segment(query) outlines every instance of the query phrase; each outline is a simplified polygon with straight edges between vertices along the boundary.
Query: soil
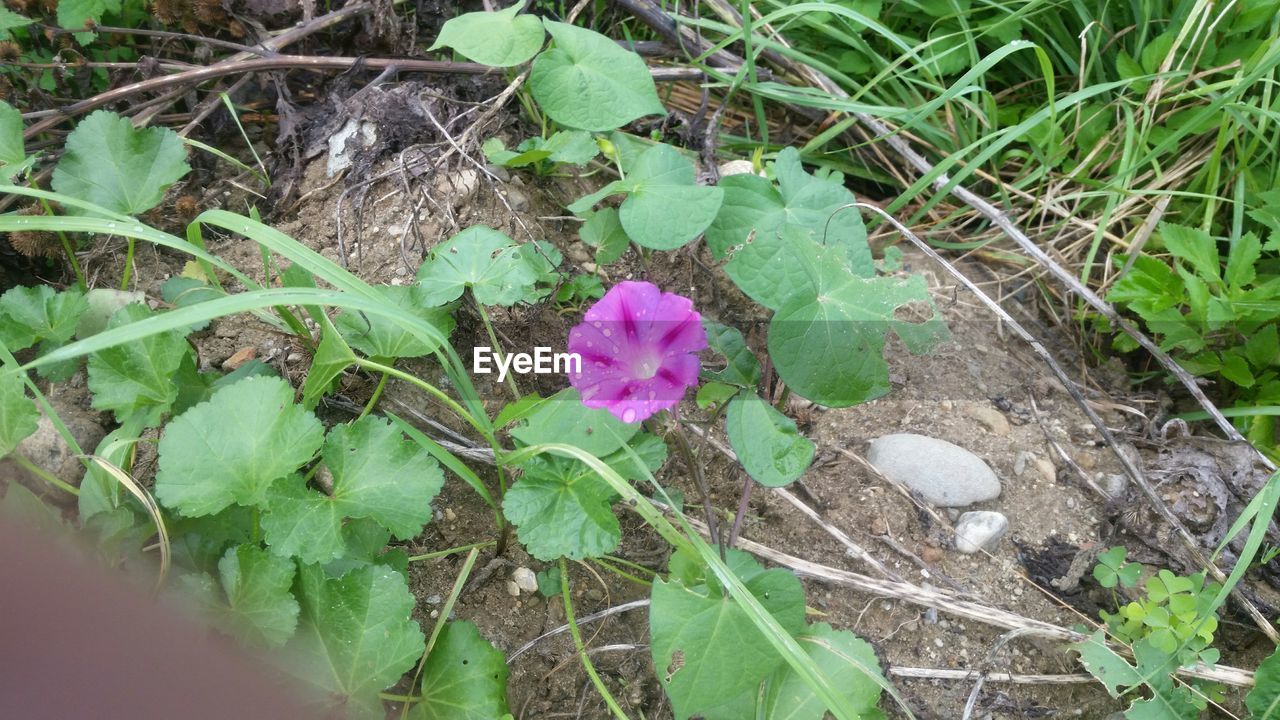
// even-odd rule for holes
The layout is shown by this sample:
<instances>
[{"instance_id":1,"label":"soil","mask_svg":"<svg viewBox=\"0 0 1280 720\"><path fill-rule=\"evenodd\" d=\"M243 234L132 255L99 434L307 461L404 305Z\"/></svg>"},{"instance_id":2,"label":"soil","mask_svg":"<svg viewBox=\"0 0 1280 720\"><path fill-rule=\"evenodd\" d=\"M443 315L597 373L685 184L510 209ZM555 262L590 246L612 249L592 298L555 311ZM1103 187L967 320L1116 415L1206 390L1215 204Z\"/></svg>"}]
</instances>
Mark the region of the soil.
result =
<instances>
[{"instance_id":1,"label":"soil","mask_svg":"<svg viewBox=\"0 0 1280 720\"><path fill-rule=\"evenodd\" d=\"M1056 569L1064 574L1075 550L1120 544L1112 520L1123 508L1094 491L1060 456L1055 444L1101 485L1122 469L1085 417L1034 354L925 257L907 250L904 271L924 273L951 330L951 339L927 355L912 356L893 338L886 349L894 387L888 397L839 411L792 399L791 413L818 447L816 463L791 490L907 582L967 595L977 602L1066 627L1086 621L1081 611L1029 581L1024 563L1044 547L1060 548ZM688 249L642 259L633 251L606 271L596 268L563 206L597 182L493 170L493 176L465 163L405 182L401 157L392 154L373 164L370 176L387 175L363 190L363 201L353 201L350 177L328 178L324 156L306 163L291 206L274 217L274 226L373 283L410 284L426 250L469 224L488 224L520 241L547 240L561 251L573 272L599 272L606 284L634 276L689 295L706 315L743 329L758 350L764 338L761 315L728 283L705 251ZM1074 658L1058 644L1002 635L1004 631L969 621L960 622L900 599L878 597L805 579L811 618L853 631L874 645L885 666L1046 674L1080 672ZM960 444L987 461L1004 485L999 498L969 509L998 510L1010 519L1009 533L992 554L964 555L955 550L946 527L840 451L863 455L870 439L892 432L918 433ZM564 624L562 602L533 593L510 594L508 581L516 568L546 569L514 544L502 559L485 550L454 610L507 655ZM538 642L511 663L509 701L516 718L609 717L576 658L569 635L563 633ZM671 717L648 653L645 609L616 613L584 630L593 663L631 717ZM991 681L978 694L972 718L1105 717L1123 708L1096 683L1019 685ZM755 488L742 535L770 547L829 566L874 575L818 525L764 488ZM1050 342L1113 429L1144 434L1149 424L1129 407L1155 418L1163 409L1155 398L1128 393L1123 374L1087 370L1064 336L1033 309L1032 298L1015 294L1007 305L1023 309L1018 318ZM203 368L216 368L246 348L298 382L310 361L290 338L242 317L223 320L193 338ZM450 481L435 502L436 521L404 548L411 556L494 539L493 515L463 483ZM493 313L495 326L508 349L561 344L581 310L544 304ZM647 589L591 564L570 564L578 618L647 597ZM961 718L975 682L890 676L917 718ZM461 554L411 564L416 619L429 624L457 578ZM617 556L660 573L665 568L667 546L621 507L624 532ZM147 248L137 254L136 287L158 301L160 283L183 270L185 257ZM741 471L713 450L706 463L715 505L732 512L741 489ZM255 278L264 273L258 247L243 238L207 236L208 249ZM463 307L452 340L464 359L474 344L488 344L474 310ZM208 183L200 194L202 205L243 209L246 195L227 183ZM400 402L429 416L441 415L412 389L392 381L382 399L384 409ZM89 265L100 284L121 276L123 253L111 243ZM368 399L372 382L350 375L338 394L356 405ZM697 496L677 459L658 472L660 481ZM564 386L563 378L530 378L523 390L549 394ZM478 377L479 388L495 408L507 399L505 387ZM1005 289L979 264L961 264L994 291ZM415 362L407 367L430 378L440 374L429 362ZM1245 643L1223 658L1227 664L1252 650ZM888 698L881 705L890 717L906 717ZM341 404L327 409L336 421L345 419Z\"/></svg>"}]
</instances>

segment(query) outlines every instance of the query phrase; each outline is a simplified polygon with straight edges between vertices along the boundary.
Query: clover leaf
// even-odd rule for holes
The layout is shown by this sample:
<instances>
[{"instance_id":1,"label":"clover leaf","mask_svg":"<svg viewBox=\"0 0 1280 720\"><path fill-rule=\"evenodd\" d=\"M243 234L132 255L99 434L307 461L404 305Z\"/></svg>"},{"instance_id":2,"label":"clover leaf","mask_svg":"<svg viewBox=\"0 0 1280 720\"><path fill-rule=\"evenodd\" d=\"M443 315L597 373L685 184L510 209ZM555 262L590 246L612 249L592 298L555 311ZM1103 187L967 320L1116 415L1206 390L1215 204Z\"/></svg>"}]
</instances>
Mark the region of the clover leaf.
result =
<instances>
[{"instance_id":1,"label":"clover leaf","mask_svg":"<svg viewBox=\"0 0 1280 720\"><path fill-rule=\"evenodd\" d=\"M188 517L213 514L231 505L264 506L272 483L310 461L323 442L323 426L313 414L293 403L293 389L282 379L257 375L216 391L210 400L194 407L169 422L159 444L159 465L154 490L160 502Z\"/></svg>"},{"instance_id":2,"label":"clover leaf","mask_svg":"<svg viewBox=\"0 0 1280 720\"><path fill-rule=\"evenodd\" d=\"M1135 586L1140 576L1142 568L1140 564L1125 561L1127 550L1122 546L1117 546L1109 549L1098 556L1098 564L1094 568L1092 574L1103 588L1115 588L1118 584L1126 588Z\"/></svg>"},{"instance_id":3,"label":"clover leaf","mask_svg":"<svg viewBox=\"0 0 1280 720\"><path fill-rule=\"evenodd\" d=\"M88 116L67 136L64 152L53 173L52 186L54 190L126 215L138 215L155 207L162 201L165 190L190 171L182 141L176 133L162 126L135 130L130 120L110 112L100 110Z\"/></svg>"},{"instance_id":4,"label":"clover leaf","mask_svg":"<svg viewBox=\"0 0 1280 720\"><path fill-rule=\"evenodd\" d=\"M506 697L506 684L508 669L503 653L492 646L470 621L448 622L441 631L427 659L421 683L421 702L414 707L409 716L414 720L490 720L501 718L509 712Z\"/></svg>"},{"instance_id":5,"label":"clover leaf","mask_svg":"<svg viewBox=\"0 0 1280 720\"><path fill-rule=\"evenodd\" d=\"M541 48L545 34L541 19L535 15L519 13L525 3L518 2L508 8L492 12L474 12L464 14L445 22L436 41L428 50L450 47L468 59L481 64L496 67L508 67L520 64L532 58Z\"/></svg>"},{"instance_id":6,"label":"clover leaf","mask_svg":"<svg viewBox=\"0 0 1280 720\"><path fill-rule=\"evenodd\" d=\"M797 295L772 317L767 346L779 374L791 389L808 399L831 407L844 407L880 397L889 391L888 367L882 355L887 331L894 331L911 352L922 353L947 336L946 327L934 309L924 281L921 276L859 278L829 263L813 267L813 284L808 291ZM929 308L930 315L920 323L897 318L898 309L913 304Z\"/></svg>"},{"instance_id":7,"label":"clover leaf","mask_svg":"<svg viewBox=\"0 0 1280 720\"><path fill-rule=\"evenodd\" d=\"M651 595L650 624L651 653L659 680L671 700L676 718L686 718L720 706L759 686L762 681L785 662L741 605L714 584L692 584L686 573L678 573L674 565L668 580L655 579ZM764 570L751 558L742 556L741 551L729 550L735 556L729 564L744 585L785 630L794 634L804 629L804 590L796 576L783 569Z\"/></svg>"},{"instance_id":8,"label":"clover leaf","mask_svg":"<svg viewBox=\"0 0 1280 720\"><path fill-rule=\"evenodd\" d=\"M402 574L381 564L356 568L337 578L329 577L321 566L307 565L300 568L298 581L300 612L298 631L289 647L296 651L289 670L306 683L314 685L336 704L345 707L349 717L382 718L384 712L378 692L394 683L418 661L425 647L423 633L411 617L415 601Z\"/></svg>"},{"instance_id":9,"label":"clover leaf","mask_svg":"<svg viewBox=\"0 0 1280 720\"><path fill-rule=\"evenodd\" d=\"M465 229L434 249L431 258L419 269L418 278L422 288L418 301L430 306L439 306L458 299L466 289L470 288L477 301L484 305L515 305L532 289L538 278L533 266L524 255L535 251L521 247L505 234L487 227L477 225Z\"/></svg>"},{"instance_id":10,"label":"clover leaf","mask_svg":"<svg viewBox=\"0 0 1280 720\"><path fill-rule=\"evenodd\" d=\"M397 358L420 357L435 351L440 345L425 342L386 316L353 311L344 311L335 318L334 324L349 345L371 357L382 358ZM424 290L420 285L410 287L396 286L385 286L376 288L390 303L433 326L447 339L456 325L448 310L433 306L423 300Z\"/></svg>"},{"instance_id":11,"label":"clover leaf","mask_svg":"<svg viewBox=\"0 0 1280 720\"><path fill-rule=\"evenodd\" d=\"M102 349L88 357L88 385L93 394L93 408L112 411L120 422L136 412L144 412L147 426L159 425L161 415L169 410L179 395L174 379L183 361L192 351L182 332L174 330L149 335L133 342ZM154 312L139 304L129 304L117 311L108 323L108 329L118 328L154 316Z\"/></svg>"},{"instance_id":12,"label":"clover leaf","mask_svg":"<svg viewBox=\"0 0 1280 720\"><path fill-rule=\"evenodd\" d=\"M597 131L614 130L644 115L665 114L665 110L657 95L656 88L647 67L637 54L620 48L612 39L594 31L559 22L544 21L544 25L555 41L554 47L541 53L533 62L529 82L534 99L548 116L561 125L582 130Z\"/></svg>"},{"instance_id":13,"label":"clover leaf","mask_svg":"<svg viewBox=\"0 0 1280 720\"><path fill-rule=\"evenodd\" d=\"M579 199L569 206L570 212L581 213L590 210L593 205L608 196L621 193L628 194L618 210L621 225L631 239L641 246L659 250L672 250L684 246L704 231L716 217L724 197L722 188L696 185L693 165L674 148L665 144L656 144L640 155L627 177L610 183L597 192Z\"/></svg>"},{"instance_id":14,"label":"clover leaf","mask_svg":"<svg viewBox=\"0 0 1280 720\"><path fill-rule=\"evenodd\" d=\"M403 540L417 535L431 518L430 502L443 486L443 473L434 459L416 443L406 439L389 421L367 416L347 425L336 426L325 440L322 459L333 480L330 493L309 489L300 477L281 478L272 488L262 522L265 540L275 553L297 556L305 562L326 562L350 555L351 519L368 519Z\"/></svg>"},{"instance_id":15,"label":"clover leaf","mask_svg":"<svg viewBox=\"0 0 1280 720\"><path fill-rule=\"evenodd\" d=\"M757 482L768 487L781 487L799 478L809 466L815 451L814 444L798 433L795 423L754 393L744 392L735 396L727 406L726 429L730 443L747 473Z\"/></svg>"},{"instance_id":16,"label":"clover leaf","mask_svg":"<svg viewBox=\"0 0 1280 720\"><path fill-rule=\"evenodd\" d=\"M38 427L39 414L32 400L26 396L25 384L19 374L5 374L0 376L0 458L6 456L16 448L21 441L36 431Z\"/></svg>"}]
</instances>

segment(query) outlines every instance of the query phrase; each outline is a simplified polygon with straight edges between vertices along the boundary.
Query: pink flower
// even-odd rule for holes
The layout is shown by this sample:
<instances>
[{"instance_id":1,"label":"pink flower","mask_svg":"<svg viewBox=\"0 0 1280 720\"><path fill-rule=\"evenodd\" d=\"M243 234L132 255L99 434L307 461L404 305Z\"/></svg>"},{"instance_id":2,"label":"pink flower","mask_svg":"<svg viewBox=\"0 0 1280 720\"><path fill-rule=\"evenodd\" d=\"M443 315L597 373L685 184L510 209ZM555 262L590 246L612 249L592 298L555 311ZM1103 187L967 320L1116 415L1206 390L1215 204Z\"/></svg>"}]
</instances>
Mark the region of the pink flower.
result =
<instances>
[{"instance_id":1,"label":"pink flower","mask_svg":"<svg viewBox=\"0 0 1280 720\"><path fill-rule=\"evenodd\" d=\"M583 322L573 328L569 335L568 350L581 358L580 371L568 374L571 385L579 391L584 405L591 408L604 408L625 423L639 422L662 410L675 406L683 397L688 387L696 383L700 365L696 353L708 346L699 313L692 309L692 300L675 294L662 292L652 283L628 281L617 284L587 311Z\"/></svg>"}]
</instances>

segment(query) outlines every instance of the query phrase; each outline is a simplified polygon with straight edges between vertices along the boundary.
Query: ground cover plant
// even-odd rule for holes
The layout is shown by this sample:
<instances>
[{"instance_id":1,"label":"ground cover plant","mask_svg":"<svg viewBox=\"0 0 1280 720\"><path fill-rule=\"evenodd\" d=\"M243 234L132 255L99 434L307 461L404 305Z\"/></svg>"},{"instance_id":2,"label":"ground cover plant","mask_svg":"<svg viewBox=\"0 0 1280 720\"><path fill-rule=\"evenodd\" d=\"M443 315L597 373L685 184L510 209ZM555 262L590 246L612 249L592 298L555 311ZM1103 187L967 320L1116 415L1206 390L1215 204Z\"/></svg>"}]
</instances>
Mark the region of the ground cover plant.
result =
<instances>
[{"instance_id":1,"label":"ground cover plant","mask_svg":"<svg viewBox=\"0 0 1280 720\"><path fill-rule=\"evenodd\" d=\"M0 191L24 207L0 217L0 231L39 242L71 268L72 284L15 286L0 297L0 453L77 501L74 525L108 563L148 569L163 590L193 598L216 628L276 657L282 669L313 689L312 702L354 717L509 718L506 657L472 622L451 617L483 550L501 556L516 544L548 568L536 580L542 595L559 598L583 671L613 717L630 717L598 672L578 625L570 562L613 572L646 586L649 654L655 678L676 718L916 717L872 645L850 629L819 621L796 574L763 564L738 546L753 487L791 486L812 466L818 449L793 418L793 397L823 408L851 407L884 397L894 388L886 345L924 354L950 337L925 278L872 249L852 182L889 182L846 164L804 165L837 131L807 148L762 144L751 171L710 181L699 176L696 154L657 133L632 133L633 124L667 111L641 56L595 30L514 7L460 15L443 24L431 48L510 73L536 133L513 143L490 137L481 146L490 165L535 178L582 173L594 188L564 204L601 268L630 255L645 263L704 251L764 321L762 353L753 349L749 327L708 319L681 288L575 272L550 242L517 240L497 227L471 223L431 247L405 284L372 284L249 212L208 209L169 233L146 216L192 168L182 138L164 127L140 128L111 110L88 113L55 151L24 145L22 113L0 103ZM1192 717L1224 699L1224 686L1180 671L1212 671L1222 657L1214 644L1229 596L1263 553L1280 483L1273 477L1232 520L1214 555L1235 558L1226 579L1139 567L1118 547L1101 554L1092 576L1113 600L1069 645L1131 718ZM1276 282L1264 261L1275 241L1241 220L1253 179L1240 169L1233 235L1221 243L1210 232L1221 212L1204 177L1186 192L1205 225L1163 224L1155 235L1174 265L1137 249L1108 296L1132 311L1198 375L1219 375L1262 404L1276 392ZM803 60L843 81L897 47L920 63L876 81L911 87L911 72L931 77L929 111L965 101L969 89L938 84L973 65L960 82L974 82L1020 51L1004 18L978 27L1002 44L980 59L978 46L957 41L986 10L953 11L889 31L871 22L880 8L812 2L809 15L781 5L759 22L793 24L812 46ZM1124 193L1145 164L1059 156L1063 116L1104 91L1094 88L1042 107L1001 101L1013 130L979 132L976 120L935 133L985 159L947 154L959 182L994 157L993 177L1023 162L1047 168L1003 184L1031 189L1063 172L1118 176ZM494 315L541 303L582 318L557 342L582 360L553 395L530 392L508 368L518 351L495 328ZM291 378L256 360L221 371L202 366L189 338L233 316L251 318L305 349L304 371ZM97 286L77 263L77 252L109 236L127 238L126 269L144 245L191 258L150 305L122 278L118 290ZM484 541L411 555L405 545L440 520L431 505L448 483L464 485L493 518ZM114 426L96 447L79 447L47 398L78 375ZM491 471L378 402L392 380L414 388L442 422L484 449ZM716 507L705 476L706 456L692 430L720 427L741 472L737 512ZM83 458L84 480L72 486L14 450L46 422ZM409 566L446 555L463 558L432 622L416 620ZM474 313L502 371L498 396L485 394L454 336ZM625 536L620 515L633 516L666 544L666 570L612 564ZM1156 73L1156 99L1168 82L1158 64L1187 40L1169 29L1142 52L1117 51L1127 88ZM323 410L348 376L368 376L376 387L352 420L337 420ZM1257 717L1272 717L1279 693L1273 656L1261 664L1243 704ZM1253 5L1229 26L1255 49L1244 74L1273 67ZM261 276L206 250L214 233L252 243L261 257ZM746 68L726 84L775 100L814 105L813 96L782 93ZM787 50L776 38L701 19L700 28L762 49ZM1265 412L1237 412L1261 446L1272 439ZM1022 29L1051 9L1033 2L1013 15ZM697 493L682 493L661 478L674 465ZM5 505L28 504L30 491L10 482ZM879 30L869 41L839 29L847 21ZM154 450L154 477L139 478L141 454ZM31 29L9 10L0 27ZM933 117L920 110L907 128L927 127ZM1054 39L1037 38L1038 59ZM35 180L48 167L48 191Z\"/></svg>"}]
</instances>

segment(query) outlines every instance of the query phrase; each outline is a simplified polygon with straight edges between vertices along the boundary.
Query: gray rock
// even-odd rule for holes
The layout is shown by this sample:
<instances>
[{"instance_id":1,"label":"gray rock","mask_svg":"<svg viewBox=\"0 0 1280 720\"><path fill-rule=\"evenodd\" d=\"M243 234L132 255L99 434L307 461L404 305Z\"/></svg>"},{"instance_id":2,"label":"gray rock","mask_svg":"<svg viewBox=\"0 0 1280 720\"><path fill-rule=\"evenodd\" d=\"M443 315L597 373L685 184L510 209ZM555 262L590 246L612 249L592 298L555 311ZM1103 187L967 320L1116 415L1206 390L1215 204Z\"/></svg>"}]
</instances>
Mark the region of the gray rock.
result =
<instances>
[{"instance_id":1,"label":"gray rock","mask_svg":"<svg viewBox=\"0 0 1280 720\"><path fill-rule=\"evenodd\" d=\"M37 430L19 443L15 451L40 468L72 486L79 486L86 470L74 449L70 447L48 418L42 413L38 420ZM107 433L93 415L75 408L64 407L55 399L53 404L61 420L84 452L92 454ZM24 481L32 488L47 489L49 484L22 468L12 459L0 460L0 477L8 477Z\"/></svg>"},{"instance_id":2,"label":"gray rock","mask_svg":"<svg viewBox=\"0 0 1280 720\"><path fill-rule=\"evenodd\" d=\"M1099 478L1099 483L1102 490L1112 499L1118 498L1124 495L1128 485L1128 479L1126 475L1120 474L1102 474Z\"/></svg>"},{"instance_id":3,"label":"gray rock","mask_svg":"<svg viewBox=\"0 0 1280 720\"><path fill-rule=\"evenodd\" d=\"M1008 520L1002 513L991 511L971 511L963 514L956 525L956 550L966 554L975 554L981 550L994 551L1008 528Z\"/></svg>"},{"instance_id":4,"label":"gray rock","mask_svg":"<svg viewBox=\"0 0 1280 720\"><path fill-rule=\"evenodd\" d=\"M523 592L532 593L538 591L538 586L535 573L530 569L526 567L517 567L512 574L512 579Z\"/></svg>"},{"instance_id":5,"label":"gray rock","mask_svg":"<svg viewBox=\"0 0 1280 720\"><path fill-rule=\"evenodd\" d=\"M996 498L1001 492L1000 481L986 463L971 452L949 442L916 434L901 433L884 436L872 441L867 457L870 463L888 478L901 483L917 491L932 504L943 507L962 507Z\"/></svg>"}]
</instances>

